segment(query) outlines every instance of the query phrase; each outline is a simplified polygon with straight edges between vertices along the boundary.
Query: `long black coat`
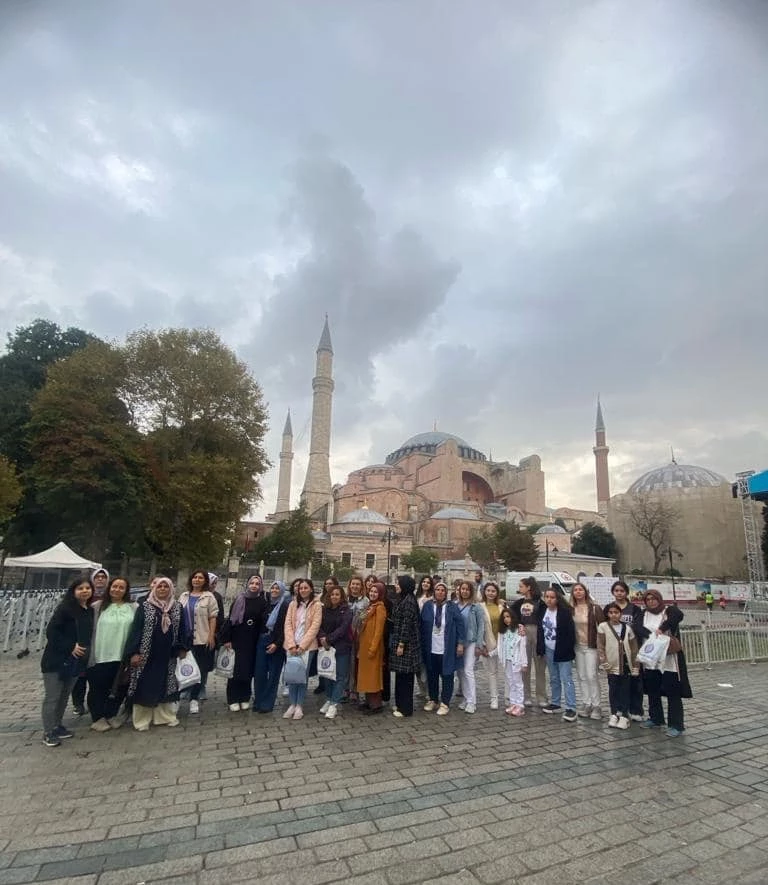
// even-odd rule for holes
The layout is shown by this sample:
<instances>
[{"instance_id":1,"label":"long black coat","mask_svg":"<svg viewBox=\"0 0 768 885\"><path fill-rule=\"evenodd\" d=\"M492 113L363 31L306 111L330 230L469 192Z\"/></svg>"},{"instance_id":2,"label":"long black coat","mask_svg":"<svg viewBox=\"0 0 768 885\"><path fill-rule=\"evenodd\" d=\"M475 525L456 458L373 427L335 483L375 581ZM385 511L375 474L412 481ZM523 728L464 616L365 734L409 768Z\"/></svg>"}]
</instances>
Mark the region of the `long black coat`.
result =
<instances>
[{"instance_id":1,"label":"long black coat","mask_svg":"<svg viewBox=\"0 0 768 885\"><path fill-rule=\"evenodd\" d=\"M684 651L682 650L676 654L679 673L679 678L674 672L664 672L660 674L661 696L678 695L683 698L689 698L693 696L687 672L687 664ZM660 631L680 639L679 625L683 620L684 616L681 610L675 605L670 605L665 608L665 617L659 626ZM632 628L641 646L650 636L650 631L643 626L644 610L636 606ZM646 676L659 672L643 670L643 684L647 694L649 686L655 695L658 681L657 675L652 675L650 686L646 684Z\"/></svg>"},{"instance_id":2,"label":"long black coat","mask_svg":"<svg viewBox=\"0 0 768 885\"><path fill-rule=\"evenodd\" d=\"M229 618L225 621L220 634L222 643L231 643L235 653L235 662L233 679L239 681L247 681L253 678L256 653L256 648L260 635L266 631L266 622L269 612L269 606L262 594L254 597L246 597L244 617L241 623L234 626Z\"/></svg>"},{"instance_id":3,"label":"long black coat","mask_svg":"<svg viewBox=\"0 0 768 885\"><path fill-rule=\"evenodd\" d=\"M175 699L178 693L178 685L175 674L176 660L180 651L191 649L192 637L187 630L186 620L182 615L182 606L176 601L169 614L171 623L167 633L162 632L162 612L146 600L138 607L125 649L125 654L130 657L136 654L142 655L142 663L131 670L129 694L137 704L150 707Z\"/></svg>"}]
</instances>

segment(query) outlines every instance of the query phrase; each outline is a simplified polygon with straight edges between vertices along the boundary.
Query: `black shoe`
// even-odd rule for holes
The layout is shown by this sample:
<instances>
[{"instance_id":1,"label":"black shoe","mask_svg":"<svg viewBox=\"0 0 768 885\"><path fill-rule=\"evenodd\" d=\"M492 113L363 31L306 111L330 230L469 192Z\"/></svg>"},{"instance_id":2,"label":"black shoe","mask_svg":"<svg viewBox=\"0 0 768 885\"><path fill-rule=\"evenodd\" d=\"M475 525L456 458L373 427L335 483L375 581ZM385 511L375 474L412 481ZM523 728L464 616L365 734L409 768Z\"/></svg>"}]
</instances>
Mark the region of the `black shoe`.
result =
<instances>
[{"instance_id":1,"label":"black shoe","mask_svg":"<svg viewBox=\"0 0 768 885\"><path fill-rule=\"evenodd\" d=\"M384 707L383 705L378 707L368 707L363 711L365 715L373 715L378 714L383 712Z\"/></svg>"},{"instance_id":2,"label":"black shoe","mask_svg":"<svg viewBox=\"0 0 768 885\"><path fill-rule=\"evenodd\" d=\"M74 737L74 732L73 732L62 725L58 725L53 731L53 733L59 740L68 739Z\"/></svg>"},{"instance_id":3,"label":"black shoe","mask_svg":"<svg viewBox=\"0 0 768 885\"><path fill-rule=\"evenodd\" d=\"M561 708L560 705L550 703L545 706L541 708L541 712L547 714L554 714L560 712Z\"/></svg>"},{"instance_id":4,"label":"black shoe","mask_svg":"<svg viewBox=\"0 0 768 885\"><path fill-rule=\"evenodd\" d=\"M55 733L56 732L49 732L51 733L44 734L42 740L43 745L47 747L57 747L61 745L61 742Z\"/></svg>"},{"instance_id":5,"label":"black shoe","mask_svg":"<svg viewBox=\"0 0 768 885\"><path fill-rule=\"evenodd\" d=\"M73 714L78 717L85 715L85 708L82 706L74 706L73 709Z\"/></svg>"},{"instance_id":6,"label":"black shoe","mask_svg":"<svg viewBox=\"0 0 768 885\"><path fill-rule=\"evenodd\" d=\"M577 718L577 714L575 710L571 709L566 709L562 717L564 721L570 722L574 722Z\"/></svg>"},{"instance_id":7,"label":"black shoe","mask_svg":"<svg viewBox=\"0 0 768 885\"><path fill-rule=\"evenodd\" d=\"M321 684L314 689L313 694L317 695L325 693L325 689Z\"/></svg>"}]
</instances>

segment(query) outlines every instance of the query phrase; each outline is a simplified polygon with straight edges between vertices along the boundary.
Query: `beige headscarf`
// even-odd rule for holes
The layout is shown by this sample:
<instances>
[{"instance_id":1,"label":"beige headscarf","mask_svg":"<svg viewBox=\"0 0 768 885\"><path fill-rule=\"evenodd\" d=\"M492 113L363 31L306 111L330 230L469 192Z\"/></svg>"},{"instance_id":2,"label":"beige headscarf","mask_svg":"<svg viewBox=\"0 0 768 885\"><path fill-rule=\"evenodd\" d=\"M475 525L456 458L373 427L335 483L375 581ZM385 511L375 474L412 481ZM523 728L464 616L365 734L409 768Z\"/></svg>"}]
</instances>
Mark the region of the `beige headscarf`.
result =
<instances>
[{"instance_id":1,"label":"beige headscarf","mask_svg":"<svg viewBox=\"0 0 768 885\"><path fill-rule=\"evenodd\" d=\"M171 625L170 612L175 602L175 589L172 581L168 578L164 576L158 576L152 581L151 590L146 600L162 612L161 626L162 633L167 633ZM164 600L160 600L156 595L157 585L162 582L168 584L170 588L170 595Z\"/></svg>"}]
</instances>

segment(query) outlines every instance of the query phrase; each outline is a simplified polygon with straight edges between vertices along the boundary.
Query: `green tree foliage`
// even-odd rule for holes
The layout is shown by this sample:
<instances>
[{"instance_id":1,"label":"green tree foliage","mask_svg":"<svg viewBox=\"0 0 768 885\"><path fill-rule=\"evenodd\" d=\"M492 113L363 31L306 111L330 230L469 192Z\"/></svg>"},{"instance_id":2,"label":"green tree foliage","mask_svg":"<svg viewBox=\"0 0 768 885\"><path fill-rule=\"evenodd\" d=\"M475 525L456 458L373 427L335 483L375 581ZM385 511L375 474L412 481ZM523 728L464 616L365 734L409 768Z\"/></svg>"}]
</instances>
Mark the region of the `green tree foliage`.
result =
<instances>
[{"instance_id":1,"label":"green tree foliage","mask_svg":"<svg viewBox=\"0 0 768 885\"><path fill-rule=\"evenodd\" d=\"M410 553L403 554L400 559L402 567L409 570L412 569L419 574L434 574L438 564L439 558L438 554L424 547L414 547Z\"/></svg>"},{"instance_id":2,"label":"green tree foliage","mask_svg":"<svg viewBox=\"0 0 768 885\"><path fill-rule=\"evenodd\" d=\"M20 483L14 466L11 461L4 456L0 454L0 527L4 526L13 515L22 497L22 487Z\"/></svg>"},{"instance_id":3,"label":"green tree foliage","mask_svg":"<svg viewBox=\"0 0 768 885\"><path fill-rule=\"evenodd\" d=\"M536 535L539 529L543 527L547 523L533 523L526 526L525 530L532 535Z\"/></svg>"},{"instance_id":4,"label":"green tree foliage","mask_svg":"<svg viewBox=\"0 0 768 885\"><path fill-rule=\"evenodd\" d=\"M271 533L257 542L252 551L254 561L263 561L269 565L282 565L287 562L290 566L295 567L306 564L311 560L314 547L314 540L311 533L310 519L305 506L301 504L297 509L292 511L287 518L277 523Z\"/></svg>"},{"instance_id":5,"label":"green tree foliage","mask_svg":"<svg viewBox=\"0 0 768 885\"><path fill-rule=\"evenodd\" d=\"M121 350L99 341L94 341L78 352L50 367L46 383L33 400L28 428L29 444L33 462L27 473L39 504L59 521L58 537L95 559L113 551L133 553L141 549L142 513L147 493L146 470L141 436L131 424L130 414L117 393L125 377L125 359Z\"/></svg>"},{"instance_id":6,"label":"green tree foliage","mask_svg":"<svg viewBox=\"0 0 768 885\"><path fill-rule=\"evenodd\" d=\"M572 552L583 555L598 556L615 559L617 555L617 542L615 536L601 525L591 522L587 522L582 527L578 534L574 537L572 545Z\"/></svg>"},{"instance_id":7,"label":"green tree foliage","mask_svg":"<svg viewBox=\"0 0 768 885\"><path fill-rule=\"evenodd\" d=\"M348 582L357 572L353 566L346 566L341 564L339 560L331 559L327 559L321 562L313 562L312 571L312 578L315 588L333 573L341 586L346 588Z\"/></svg>"},{"instance_id":8,"label":"green tree foliage","mask_svg":"<svg viewBox=\"0 0 768 885\"><path fill-rule=\"evenodd\" d=\"M521 529L515 522L500 522L491 529L485 529L470 540L468 550L471 557L485 569L493 569L500 564L510 571L526 571L534 569L538 558L538 551L531 532Z\"/></svg>"}]
</instances>

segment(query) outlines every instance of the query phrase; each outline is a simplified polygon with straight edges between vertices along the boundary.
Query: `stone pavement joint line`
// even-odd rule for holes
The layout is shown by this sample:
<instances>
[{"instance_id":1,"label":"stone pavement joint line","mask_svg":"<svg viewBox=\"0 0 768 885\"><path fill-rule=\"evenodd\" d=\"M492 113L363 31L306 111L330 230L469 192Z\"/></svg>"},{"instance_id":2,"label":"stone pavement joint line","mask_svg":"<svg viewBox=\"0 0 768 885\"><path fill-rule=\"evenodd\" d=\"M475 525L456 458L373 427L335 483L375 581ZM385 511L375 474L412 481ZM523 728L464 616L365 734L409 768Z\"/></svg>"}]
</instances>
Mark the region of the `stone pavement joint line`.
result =
<instances>
[{"instance_id":1,"label":"stone pavement joint line","mask_svg":"<svg viewBox=\"0 0 768 885\"><path fill-rule=\"evenodd\" d=\"M223 682L212 677L211 697L192 720L181 710L182 727L136 735L129 727L100 736L75 719L76 738L53 750L41 747L39 657L20 660L8 660L0 672L0 884L42 882L114 885L143 883L283 883L289 870L301 867L315 885L354 880L356 885L402 885L430 883L552 885L615 883L618 876L636 885L663 881L683 885L706 885L728 877L750 885L768 884L768 698L764 689L768 666L731 665L692 674L695 699L686 702L687 733L677 740L635 727L625 733L607 728L607 721L569 723L534 712L518 721L489 709L481 670L478 712L470 717L455 709L443 719L419 711L405 722L386 715L368 719L345 707L333 723L316 716L317 699L310 697L304 721L282 721L282 705L272 717L228 713L223 698ZM559 836L526 849L515 841L533 822L538 832L555 831Z\"/></svg>"}]
</instances>

